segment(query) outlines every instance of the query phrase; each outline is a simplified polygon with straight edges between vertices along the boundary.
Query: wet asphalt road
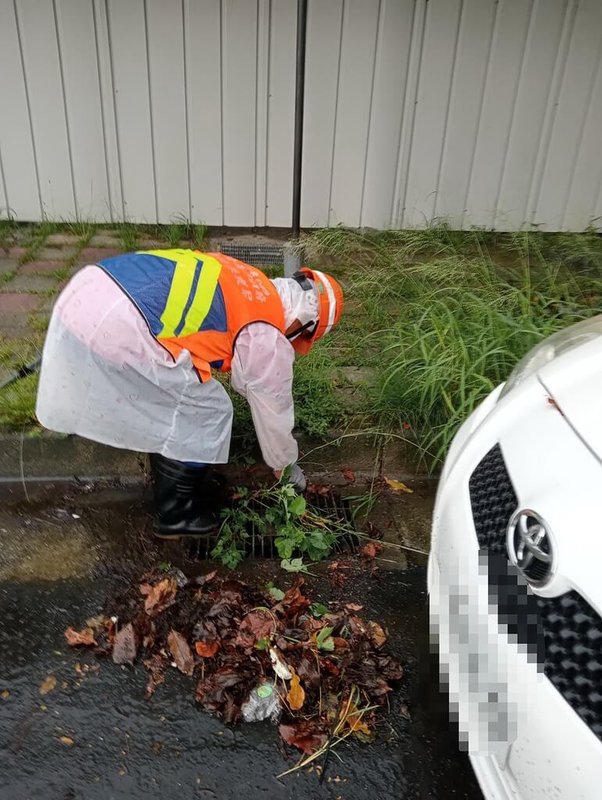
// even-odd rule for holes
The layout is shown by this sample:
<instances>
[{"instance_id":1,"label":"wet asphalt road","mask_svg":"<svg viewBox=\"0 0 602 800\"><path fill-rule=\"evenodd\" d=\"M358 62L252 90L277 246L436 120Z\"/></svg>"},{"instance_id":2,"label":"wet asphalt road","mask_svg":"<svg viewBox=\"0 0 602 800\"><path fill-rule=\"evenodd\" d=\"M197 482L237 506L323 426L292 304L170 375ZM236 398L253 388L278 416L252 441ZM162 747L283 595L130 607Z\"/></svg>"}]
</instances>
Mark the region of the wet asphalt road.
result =
<instances>
[{"instance_id":1,"label":"wet asphalt road","mask_svg":"<svg viewBox=\"0 0 602 800\"><path fill-rule=\"evenodd\" d=\"M330 758L323 783L315 770L299 772L280 779L275 776L296 763L296 756L281 749L276 729L270 724L241 725L232 729L195 707L192 683L174 670L149 702L143 697L147 676L143 667L120 667L66 647L62 633L69 624L78 625L101 610L125 577L104 567L91 576L46 580L5 580L0 586L0 800L108 800L162 798L264 798L302 798L306 800L370 798L420 800L450 798L480 800L481 796L465 756L459 753L446 724L427 701L426 683L420 664L427 649L424 568L383 570L377 578L367 576L342 590L346 599L365 604L365 616L382 621L390 631L390 648L406 667L406 676L373 745L343 744ZM277 574L273 562L254 562L247 570L264 581ZM327 580L316 578L312 591L326 601L332 595ZM56 676L56 687L45 696L38 689L48 675ZM123 527L123 513L111 508L115 523ZM94 525L106 525L106 517L96 514ZM98 671L85 671L99 663Z\"/></svg>"}]
</instances>

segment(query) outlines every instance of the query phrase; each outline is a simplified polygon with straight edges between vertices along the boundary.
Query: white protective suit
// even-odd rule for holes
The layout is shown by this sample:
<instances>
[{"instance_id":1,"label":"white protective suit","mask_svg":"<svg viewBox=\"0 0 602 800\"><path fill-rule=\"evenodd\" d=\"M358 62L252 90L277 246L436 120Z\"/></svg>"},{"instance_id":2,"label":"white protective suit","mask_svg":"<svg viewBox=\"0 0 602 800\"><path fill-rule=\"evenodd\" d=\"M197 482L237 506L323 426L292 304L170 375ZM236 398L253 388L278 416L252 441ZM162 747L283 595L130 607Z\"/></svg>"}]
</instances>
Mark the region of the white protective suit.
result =
<instances>
[{"instance_id":1,"label":"white protective suit","mask_svg":"<svg viewBox=\"0 0 602 800\"><path fill-rule=\"evenodd\" d=\"M50 430L75 434L119 448L158 453L176 460L211 464L228 462L233 412L231 401L222 385L214 379L201 383L187 351L183 351L177 360L155 340L133 302L101 268L89 265L76 274L64 289L54 307L44 348L36 410L39 421ZM248 401L264 460L273 470L281 470L298 460L298 446L292 435L294 412L292 393L294 351L290 342L273 326L259 322L247 326L237 337L231 371L231 386ZM297 318L302 324L317 319L318 310L316 293L304 290L292 279L277 279L273 281L283 303L287 328Z\"/></svg>"}]
</instances>

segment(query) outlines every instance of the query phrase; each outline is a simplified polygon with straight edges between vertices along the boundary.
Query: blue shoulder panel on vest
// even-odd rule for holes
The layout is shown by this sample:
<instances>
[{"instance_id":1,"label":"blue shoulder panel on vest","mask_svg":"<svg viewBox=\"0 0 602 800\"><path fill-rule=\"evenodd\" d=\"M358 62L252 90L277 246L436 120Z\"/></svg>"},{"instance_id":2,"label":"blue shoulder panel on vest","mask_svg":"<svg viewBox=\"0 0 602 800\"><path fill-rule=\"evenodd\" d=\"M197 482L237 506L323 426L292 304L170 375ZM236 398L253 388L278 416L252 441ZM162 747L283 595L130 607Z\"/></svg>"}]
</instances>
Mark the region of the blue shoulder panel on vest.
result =
<instances>
[{"instance_id":1,"label":"blue shoulder panel on vest","mask_svg":"<svg viewBox=\"0 0 602 800\"><path fill-rule=\"evenodd\" d=\"M228 328L228 323L223 293L221 288L218 283L210 309L200 328L201 331L211 330L213 331L226 332Z\"/></svg>"},{"instance_id":2,"label":"blue shoulder panel on vest","mask_svg":"<svg viewBox=\"0 0 602 800\"><path fill-rule=\"evenodd\" d=\"M169 259L147 254L130 253L117 256L98 262L99 266L113 278L116 282L128 295L136 305L146 320L152 332L156 336L160 333L162 326L161 319L169 293L175 268L175 262Z\"/></svg>"}]
</instances>

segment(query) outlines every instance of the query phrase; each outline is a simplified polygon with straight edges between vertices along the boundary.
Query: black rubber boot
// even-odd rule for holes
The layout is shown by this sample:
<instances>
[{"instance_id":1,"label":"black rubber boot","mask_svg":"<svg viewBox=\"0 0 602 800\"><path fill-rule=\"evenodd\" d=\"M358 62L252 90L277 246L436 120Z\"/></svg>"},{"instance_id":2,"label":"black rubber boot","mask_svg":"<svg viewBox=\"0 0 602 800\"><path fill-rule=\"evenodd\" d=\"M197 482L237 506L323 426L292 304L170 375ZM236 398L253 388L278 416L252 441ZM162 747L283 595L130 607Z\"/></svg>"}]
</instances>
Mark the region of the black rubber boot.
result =
<instances>
[{"instance_id":1,"label":"black rubber boot","mask_svg":"<svg viewBox=\"0 0 602 800\"><path fill-rule=\"evenodd\" d=\"M208 511L199 496L199 487L209 471L208 467L191 467L181 462L173 460L157 454L151 454L151 465L154 483L155 523L155 536L165 539L176 539L182 537L203 537L218 528L219 521L217 515Z\"/></svg>"},{"instance_id":2,"label":"black rubber boot","mask_svg":"<svg viewBox=\"0 0 602 800\"><path fill-rule=\"evenodd\" d=\"M221 474L215 471L212 466L208 466L205 470L201 470L197 482L197 494L203 508L219 512L227 502L228 496L228 483L225 477Z\"/></svg>"}]
</instances>

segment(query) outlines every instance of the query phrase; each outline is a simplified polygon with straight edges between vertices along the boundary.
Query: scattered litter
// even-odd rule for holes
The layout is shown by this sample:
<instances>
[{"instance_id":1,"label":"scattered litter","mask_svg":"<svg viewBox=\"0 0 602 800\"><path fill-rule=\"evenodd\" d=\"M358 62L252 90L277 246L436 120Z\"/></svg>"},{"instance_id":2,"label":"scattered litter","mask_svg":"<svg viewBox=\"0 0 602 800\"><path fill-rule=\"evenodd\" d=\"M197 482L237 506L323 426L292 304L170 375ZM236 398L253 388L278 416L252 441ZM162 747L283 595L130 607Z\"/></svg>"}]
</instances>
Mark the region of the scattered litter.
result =
<instances>
[{"instance_id":1,"label":"scattered litter","mask_svg":"<svg viewBox=\"0 0 602 800\"><path fill-rule=\"evenodd\" d=\"M70 747L74 744L74 740L70 737L66 736L60 736L59 741L64 745Z\"/></svg>"},{"instance_id":2,"label":"scattered litter","mask_svg":"<svg viewBox=\"0 0 602 800\"><path fill-rule=\"evenodd\" d=\"M72 513L71 515L73 519L77 520L81 518L81 516L75 513Z\"/></svg>"},{"instance_id":3,"label":"scattered litter","mask_svg":"<svg viewBox=\"0 0 602 800\"><path fill-rule=\"evenodd\" d=\"M8 690L3 690L0 694L0 698L5 701L9 699L10 697L10 691Z\"/></svg>"},{"instance_id":4,"label":"scattered litter","mask_svg":"<svg viewBox=\"0 0 602 800\"><path fill-rule=\"evenodd\" d=\"M247 700L241 707L241 713L242 719L246 722L258 722L268 720L275 723L279 719L282 709L281 702L279 696L275 690L273 684L264 682L252 690Z\"/></svg>"}]
</instances>

